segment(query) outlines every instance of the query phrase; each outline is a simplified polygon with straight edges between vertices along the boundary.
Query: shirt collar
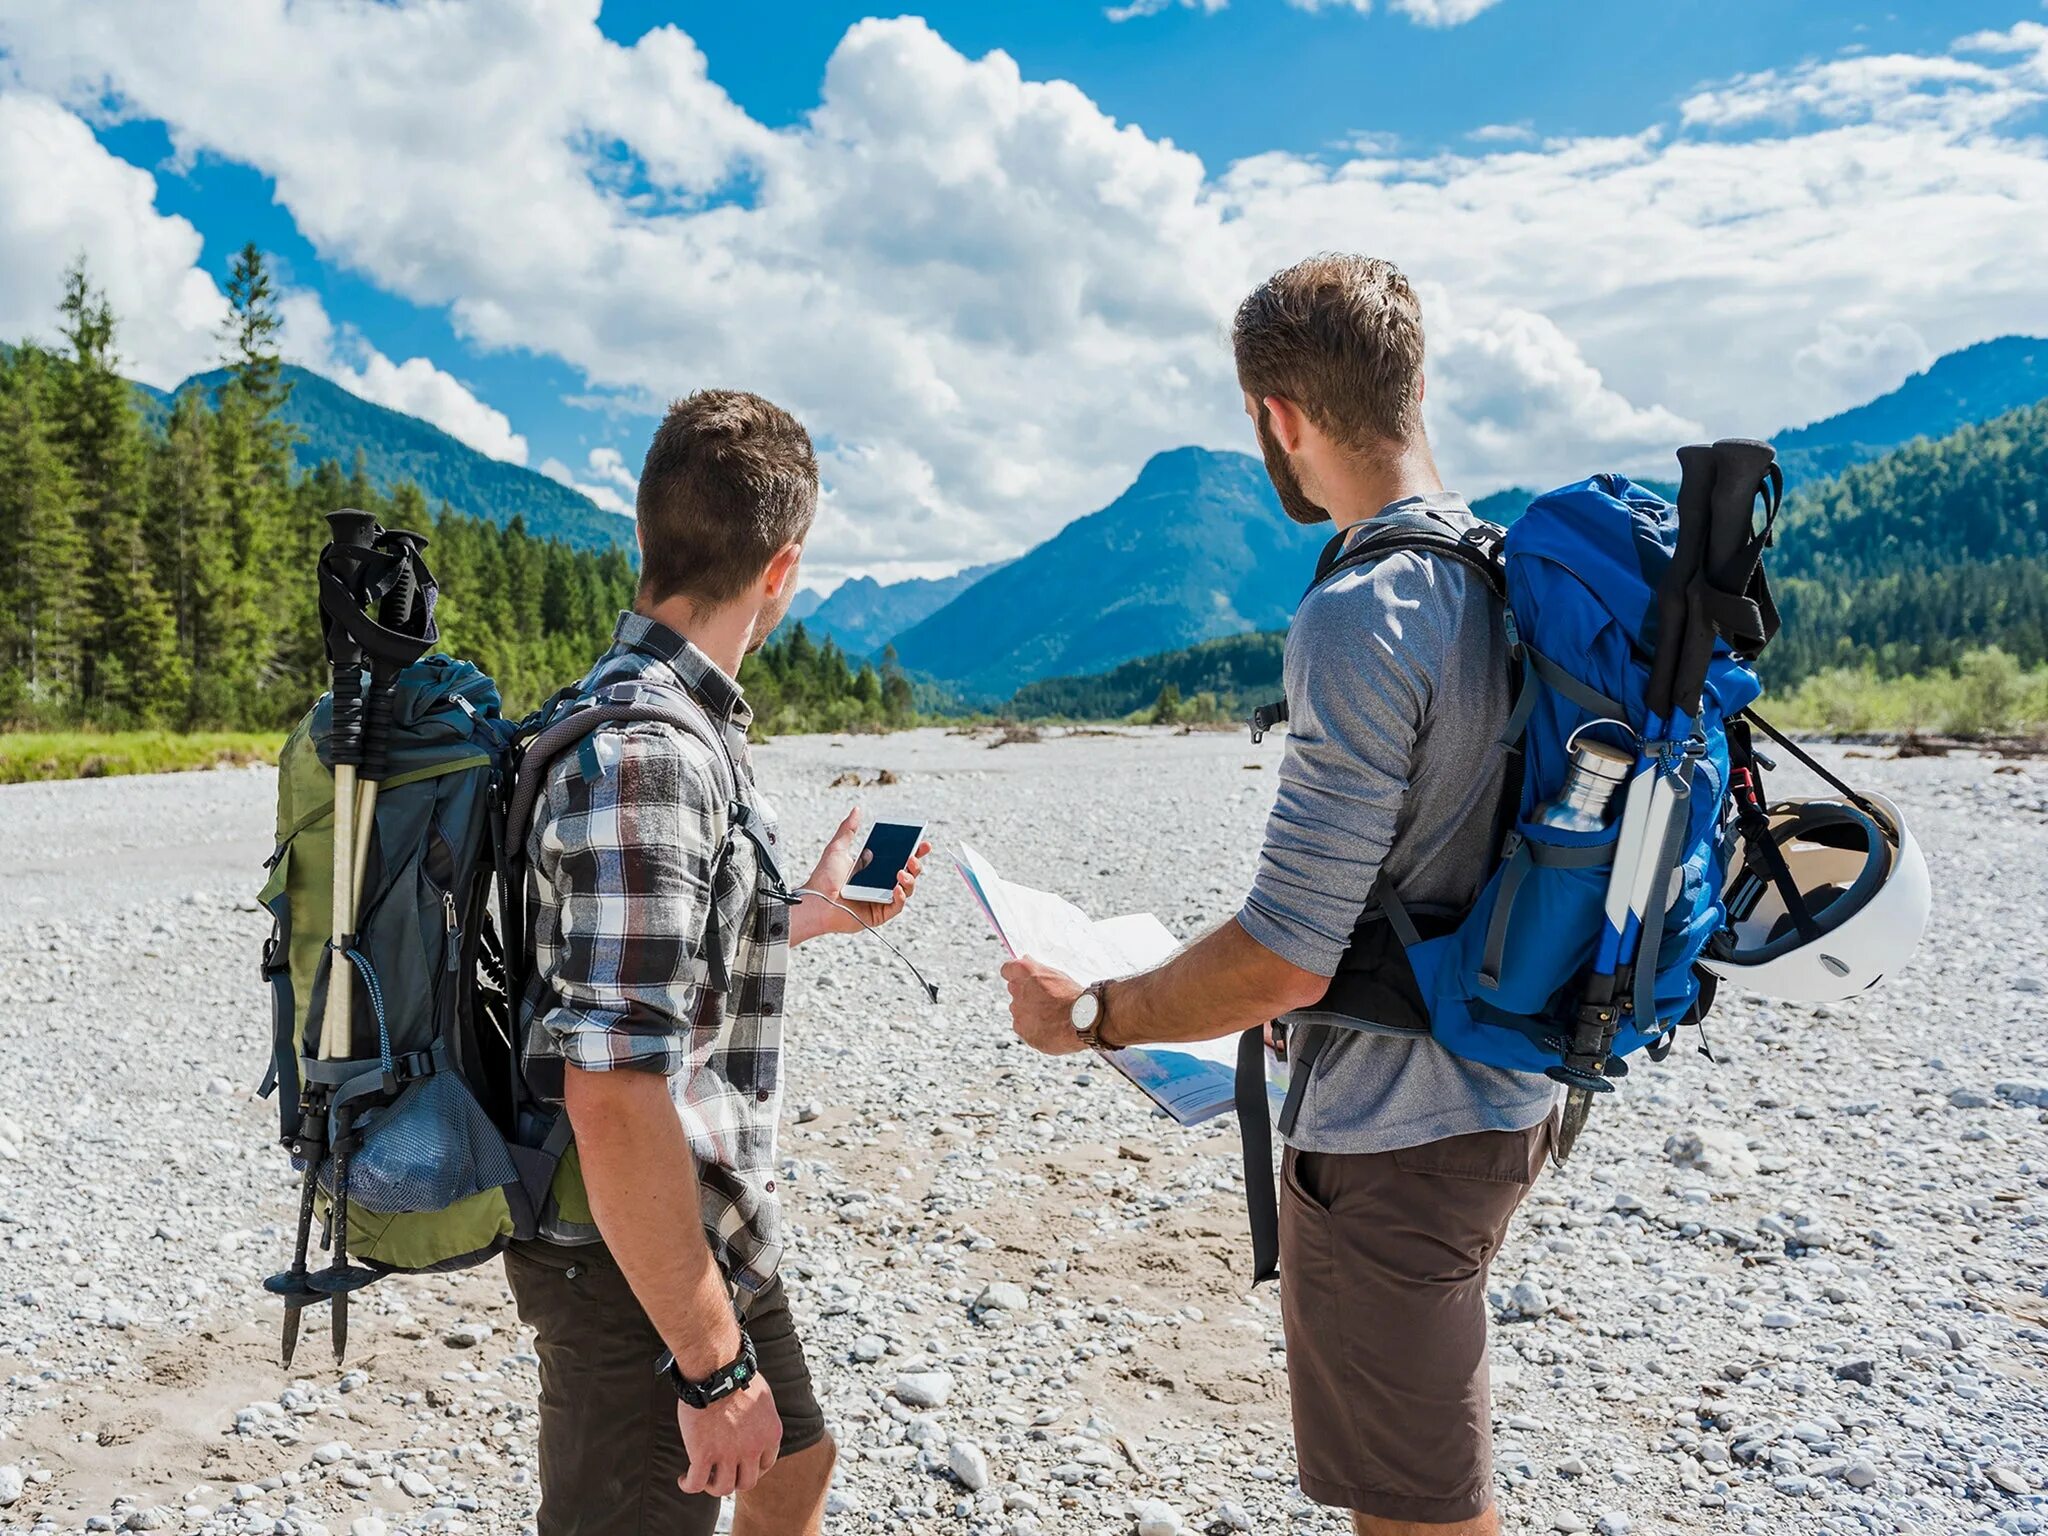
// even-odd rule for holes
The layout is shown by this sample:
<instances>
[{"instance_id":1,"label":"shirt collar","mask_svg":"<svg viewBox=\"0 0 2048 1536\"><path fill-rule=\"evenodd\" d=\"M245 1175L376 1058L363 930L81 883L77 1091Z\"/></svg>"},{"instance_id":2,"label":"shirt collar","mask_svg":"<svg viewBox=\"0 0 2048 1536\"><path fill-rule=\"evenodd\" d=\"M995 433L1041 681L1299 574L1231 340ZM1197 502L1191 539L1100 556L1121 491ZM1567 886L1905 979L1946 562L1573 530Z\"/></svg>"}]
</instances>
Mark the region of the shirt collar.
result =
<instances>
[{"instance_id":1,"label":"shirt collar","mask_svg":"<svg viewBox=\"0 0 2048 1536\"><path fill-rule=\"evenodd\" d=\"M614 630L614 647L646 654L667 665L715 719L732 724L743 732L752 724L752 713L740 685L694 644L659 621L633 611L622 612Z\"/></svg>"}]
</instances>

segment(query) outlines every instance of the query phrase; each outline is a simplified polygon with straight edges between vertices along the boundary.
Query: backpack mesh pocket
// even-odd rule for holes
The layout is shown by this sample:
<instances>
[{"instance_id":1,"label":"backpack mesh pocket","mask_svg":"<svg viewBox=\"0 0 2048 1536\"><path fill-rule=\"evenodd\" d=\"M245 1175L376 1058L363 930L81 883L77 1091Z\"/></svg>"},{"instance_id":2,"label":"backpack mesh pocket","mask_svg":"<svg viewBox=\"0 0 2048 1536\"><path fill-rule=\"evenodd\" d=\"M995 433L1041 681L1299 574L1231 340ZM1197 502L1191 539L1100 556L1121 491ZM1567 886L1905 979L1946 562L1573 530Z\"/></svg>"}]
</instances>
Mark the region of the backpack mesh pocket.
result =
<instances>
[{"instance_id":1,"label":"backpack mesh pocket","mask_svg":"<svg viewBox=\"0 0 2048 1536\"><path fill-rule=\"evenodd\" d=\"M348 1162L349 1201L364 1210L389 1214L438 1211L485 1190L516 1182L518 1172L500 1134L461 1080L450 1072L437 1072L409 1084L389 1106L373 1112ZM321 1181L331 1196L332 1163Z\"/></svg>"}]
</instances>

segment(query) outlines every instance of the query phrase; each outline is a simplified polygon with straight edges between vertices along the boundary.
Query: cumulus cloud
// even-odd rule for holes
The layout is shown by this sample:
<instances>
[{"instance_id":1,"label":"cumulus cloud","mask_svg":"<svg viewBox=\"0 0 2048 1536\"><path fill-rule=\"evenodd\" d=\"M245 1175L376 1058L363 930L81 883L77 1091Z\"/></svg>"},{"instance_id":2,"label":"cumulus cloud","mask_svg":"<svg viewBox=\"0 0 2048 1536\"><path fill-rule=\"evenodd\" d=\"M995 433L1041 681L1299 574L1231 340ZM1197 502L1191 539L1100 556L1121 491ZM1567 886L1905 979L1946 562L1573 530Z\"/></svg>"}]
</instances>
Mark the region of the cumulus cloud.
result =
<instances>
[{"instance_id":1,"label":"cumulus cloud","mask_svg":"<svg viewBox=\"0 0 2048 1536\"><path fill-rule=\"evenodd\" d=\"M634 516L639 479L627 468L622 454L611 446L589 450L583 469L579 471L550 456L537 467L541 473L580 492L607 510L627 516Z\"/></svg>"},{"instance_id":2,"label":"cumulus cloud","mask_svg":"<svg viewBox=\"0 0 2048 1536\"><path fill-rule=\"evenodd\" d=\"M701 52L671 28L620 46L597 33L589 0L530 0L525 6L286 6L279 0L193 0L174 22L145 0L34 7L0 1L0 41L29 85L83 113L163 118L182 152L224 155L260 169L322 255L419 304L443 307L472 343L563 358L595 401L660 400L709 383L755 388L797 409L818 436L829 495L810 551L815 572L969 563L1016 552L1123 488L1148 453L1186 441L1249 448L1226 350L1228 315L1251 281L1307 251L1338 246L1390 255L1428 285L1429 421L1447 474L1469 492L1611 468L1668 470L1670 444L1698 432L1764 432L1855 403L1920 358L1904 329L1935 353L2036 322L2048 307L2048 151L2023 118L2041 87L2043 49L2026 24L1938 55L1830 61L1704 88L1675 117L1631 133L1528 142L1487 135L1463 152L1417 155L1369 138L1317 157L1272 152L1219 168L1107 115L1072 84L1029 80L1003 52L968 59L917 20L859 22L833 51L815 110L783 130L756 124L708 77ZM559 474L624 500L619 479L590 462ZM1457 20L1467 0L1407 0L1407 13Z\"/></svg>"},{"instance_id":3,"label":"cumulus cloud","mask_svg":"<svg viewBox=\"0 0 2048 1536\"><path fill-rule=\"evenodd\" d=\"M364 399L427 420L469 446L494 458L525 465L529 450L526 438L512 430L508 416L481 401L466 385L422 356L394 362L350 328L336 329L316 294L295 290L278 302L283 327L279 343L283 356L325 376Z\"/></svg>"},{"instance_id":4,"label":"cumulus cloud","mask_svg":"<svg viewBox=\"0 0 2048 1536\"><path fill-rule=\"evenodd\" d=\"M217 333L228 311L224 296L197 266L202 237L187 220L157 211L155 178L107 152L82 120L48 97L16 90L0 93L0 340L55 340L65 270L78 256L87 256L91 280L105 291L121 322L116 344L132 375L159 387L169 387L218 361Z\"/></svg>"}]
</instances>

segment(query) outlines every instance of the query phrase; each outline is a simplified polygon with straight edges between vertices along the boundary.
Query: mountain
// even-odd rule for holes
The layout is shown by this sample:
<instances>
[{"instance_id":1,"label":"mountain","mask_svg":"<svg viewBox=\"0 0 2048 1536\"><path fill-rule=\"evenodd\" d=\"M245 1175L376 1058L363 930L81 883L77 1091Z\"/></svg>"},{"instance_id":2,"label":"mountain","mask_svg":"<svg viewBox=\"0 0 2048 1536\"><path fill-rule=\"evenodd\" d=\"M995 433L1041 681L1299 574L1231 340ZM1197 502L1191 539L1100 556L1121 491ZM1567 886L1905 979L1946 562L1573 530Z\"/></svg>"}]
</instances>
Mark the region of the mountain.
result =
<instances>
[{"instance_id":1,"label":"mountain","mask_svg":"<svg viewBox=\"0 0 2048 1536\"><path fill-rule=\"evenodd\" d=\"M894 638L946 605L1002 565L1003 561L969 568L949 577L934 579L915 578L887 585L865 576L847 579L806 616L800 614L811 633L831 636L851 655L864 656L880 652Z\"/></svg>"},{"instance_id":2,"label":"mountain","mask_svg":"<svg viewBox=\"0 0 2048 1536\"><path fill-rule=\"evenodd\" d=\"M1920 437L1940 437L2048 397L2048 339L2008 335L1943 356L1893 390L1865 404L1800 428L1784 430L1772 438L1790 483L1829 476Z\"/></svg>"},{"instance_id":3,"label":"mountain","mask_svg":"<svg viewBox=\"0 0 2048 1536\"><path fill-rule=\"evenodd\" d=\"M1761 660L1768 686L1781 689L1831 665L1869 666L1892 676L1947 666L1969 649L1998 645L2029 667L2048 658L2048 399L1934 439L1920 438L1788 495L1768 563L1784 626ZM1046 678L1019 688L1010 705L1020 717L1118 718L1148 706L1169 682L1186 698L1212 692L1226 708L1242 709L1267 697L1277 687L1283 632L1234 636L1143 658L1096 675Z\"/></svg>"},{"instance_id":4,"label":"mountain","mask_svg":"<svg viewBox=\"0 0 2048 1536\"><path fill-rule=\"evenodd\" d=\"M1023 682L1057 674L1099 671L1130 659L1221 635L1281 626L1293 610L1306 571L1327 532L1294 524L1281 510L1258 458L1189 447L1153 456L1125 494L989 576L894 640L903 667L952 684L968 699L1006 698Z\"/></svg>"},{"instance_id":5,"label":"mountain","mask_svg":"<svg viewBox=\"0 0 2048 1536\"><path fill-rule=\"evenodd\" d=\"M294 387L281 415L303 434L293 452L302 469L332 458L349 470L360 448L370 481L387 494L401 479L414 481L434 504L446 502L457 511L502 527L520 517L529 533L585 549L635 548L633 520L604 510L578 492L529 469L490 458L424 420L364 400L322 376L288 364L281 371ZM203 390L211 402L229 377L223 369L185 379L171 395ZM148 390L143 396L146 414L167 413L169 396Z\"/></svg>"},{"instance_id":6,"label":"mountain","mask_svg":"<svg viewBox=\"0 0 2048 1536\"><path fill-rule=\"evenodd\" d=\"M786 616L786 622L794 623L808 620L826 600L825 596L810 588L800 588L792 602Z\"/></svg>"}]
</instances>

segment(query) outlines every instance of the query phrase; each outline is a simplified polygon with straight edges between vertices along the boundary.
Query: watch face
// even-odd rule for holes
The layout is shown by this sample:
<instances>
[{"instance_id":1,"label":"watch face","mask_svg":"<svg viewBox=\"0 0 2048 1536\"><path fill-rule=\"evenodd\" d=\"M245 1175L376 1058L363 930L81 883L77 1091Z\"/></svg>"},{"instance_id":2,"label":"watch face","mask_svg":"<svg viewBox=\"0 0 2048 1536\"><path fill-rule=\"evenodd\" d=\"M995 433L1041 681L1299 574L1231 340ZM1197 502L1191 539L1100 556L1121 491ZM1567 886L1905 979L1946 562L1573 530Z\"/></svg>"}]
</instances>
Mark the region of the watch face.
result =
<instances>
[{"instance_id":1,"label":"watch face","mask_svg":"<svg viewBox=\"0 0 2048 1536\"><path fill-rule=\"evenodd\" d=\"M1086 1030L1098 1021L1100 1010L1100 1000L1093 990L1082 994L1075 1000L1071 1008L1070 1017L1076 1030Z\"/></svg>"}]
</instances>

